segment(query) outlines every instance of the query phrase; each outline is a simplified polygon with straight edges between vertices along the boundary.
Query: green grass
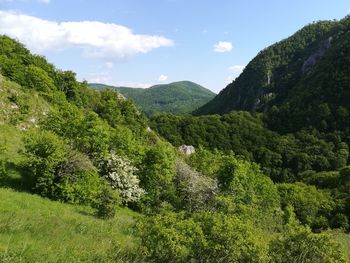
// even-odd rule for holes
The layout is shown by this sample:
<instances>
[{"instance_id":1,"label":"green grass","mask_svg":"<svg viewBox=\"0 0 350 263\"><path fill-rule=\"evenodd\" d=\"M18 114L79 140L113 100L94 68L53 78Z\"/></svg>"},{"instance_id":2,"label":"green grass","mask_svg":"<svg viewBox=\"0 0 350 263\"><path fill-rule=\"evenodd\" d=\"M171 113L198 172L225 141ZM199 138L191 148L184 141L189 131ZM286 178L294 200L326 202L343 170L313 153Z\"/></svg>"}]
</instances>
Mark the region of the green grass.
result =
<instances>
[{"instance_id":1,"label":"green grass","mask_svg":"<svg viewBox=\"0 0 350 263\"><path fill-rule=\"evenodd\" d=\"M0 262L119 262L135 262L140 260L137 256L138 241L133 235L133 226L138 214L127 209L119 209L115 218L110 220L102 220L95 217L92 208L66 204L49 200L38 196L3 188L0 188Z\"/></svg>"},{"instance_id":2,"label":"green grass","mask_svg":"<svg viewBox=\"0 0 350 263\"><path fill-rule=\"evenodd\" d=\"M333 232L332 230L332 234L335 240L342 245L347 256L350 263L350 235L349 233L345 233L342 231L338 230L334 230Z\"/></svg>"}]
</instances>

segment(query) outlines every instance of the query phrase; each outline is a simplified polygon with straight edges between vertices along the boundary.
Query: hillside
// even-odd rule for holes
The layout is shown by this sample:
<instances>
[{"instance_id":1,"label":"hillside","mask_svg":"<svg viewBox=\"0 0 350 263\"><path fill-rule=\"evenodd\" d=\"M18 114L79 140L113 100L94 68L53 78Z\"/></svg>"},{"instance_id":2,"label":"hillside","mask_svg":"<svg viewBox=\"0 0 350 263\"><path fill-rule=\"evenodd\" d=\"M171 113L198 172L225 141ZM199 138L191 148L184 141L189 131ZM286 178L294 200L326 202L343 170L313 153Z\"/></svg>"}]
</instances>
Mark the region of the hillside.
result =
<instances>
[{"instance_id":1,"label":"hillside","mask_svg":"<svg viewBox=\"0 0 350 263\"><path fill-rule=\"evenodd\" d=\"M176 114L189 113L206 103L213 98L214 98L215 94L209 90L195 83L188 81L181 81L168 84L156 85L146 89L122 87L116 87L99 84L89 84L89 86L98 89L104 89L108 88L116 90L127 98L132 99L139 108L148 115L152 115L158 112L166 112Z\"/></svg>"},{"instance_id":2,"label":"hillside","mask_svg":"<svg viewBox=\"0 0 350 263\"><path fill-rule=\"evenodd\" d=\"M311 129L285 135L266 129L263 115L246 112L196 117L189 115L158 114L150 121L131 101L122 97L115 90L89 88L87 82L77 82L75 72L59 70L42 56L33 54L19 42L6 36L0 36L0 262L258 262L299 262L301 254L303 262L349 262L346 252L349 243L350 195L349 190L350 182L349 149L340 133L326 133ZM174 147L183 142L196 144L196 152L186 156Z\"/></svg>"},{"instance_id":3,"label":"hillside","mask_svg":"<svg viewBox=\"0 0 350 263\"><path fill-rule=\"evenodd\" d=\"M349 109L349 88L350 84L348 64L350 60L349 48L350 34L349 30L350 22L350 16L340 21L323 21L308 25L288 38L262 50L246 67L240 76L219 93L213 100L196 111L195 114L227 113L233 110L240 110L269 112L269 123L271 127L283 132L294 131L310 125L325 129L342 128L334 126L334 119L340 119L344 117ZM314 116L318 113L328 116ZM289 122L284 122L287 117Z\"/></svg>"},{"instance_id":4,"label":"hillside","mask_svg":"<svg viewBox=\"0 0 350 263\"><path fill-rule=\"evenodd\" d=\"M16 192L12 190L0 188L0 262L42 262L44 258L46 262L90 262L94 261L105 262L111 261L118 262L135 261L137 241L132 235L130 228L134 225L138 215L127 209L119 209L115 218L107 221L95 218L93 209L85 206L75 206L52 201L31 194ZM130 256L134 250L134 259Z\"/></svg>"}]
</instances>

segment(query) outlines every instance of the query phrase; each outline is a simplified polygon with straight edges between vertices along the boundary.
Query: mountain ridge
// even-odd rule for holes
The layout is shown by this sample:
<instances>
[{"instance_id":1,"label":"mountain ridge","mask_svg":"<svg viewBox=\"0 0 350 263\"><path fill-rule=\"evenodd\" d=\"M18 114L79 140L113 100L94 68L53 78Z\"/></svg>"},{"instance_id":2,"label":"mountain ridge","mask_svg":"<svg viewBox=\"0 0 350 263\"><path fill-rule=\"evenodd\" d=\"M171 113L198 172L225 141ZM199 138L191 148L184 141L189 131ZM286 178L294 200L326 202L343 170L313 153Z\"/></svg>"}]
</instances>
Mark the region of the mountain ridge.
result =
<instances>
[{"instance_id":1,"label":"mountain ridge","mask_svg":"<svg viewBox=\"0 0 350 263\"><path fill-rule=\"evenodd\" d=\"M149 115L153 115L159 112L165 112L177 114L185 113L189 113L194 110L203 105L215 96L216 94L200 85L190 81L178 81L167 84L157 84L145 89L128 87L118 87L95 83L90 83L89 86L93 88L102 89L112 89L118 91L119 93L127 98L132 99L140 108L144 112Z\"/></svg>"},{"instance_id":2,"label":"mountain ridge","mask_svg":"<svg viewBox=\"0 0 350 263\"><path fill-rule=\"evenodd\" d=\"M348 30L350 22L349 16L339 21L321 21L310 24L304 27L291 36L268 47L259 52L248 64L239 77L227 86L212 100L194 112L195 115L222 113L227 113L233 110L242 110L262 112L270 110L272 106L286 104L294 96L298 85L305 80L312 77L318 66L327 56L337 43Z\"/></svg>"}]
</instances>

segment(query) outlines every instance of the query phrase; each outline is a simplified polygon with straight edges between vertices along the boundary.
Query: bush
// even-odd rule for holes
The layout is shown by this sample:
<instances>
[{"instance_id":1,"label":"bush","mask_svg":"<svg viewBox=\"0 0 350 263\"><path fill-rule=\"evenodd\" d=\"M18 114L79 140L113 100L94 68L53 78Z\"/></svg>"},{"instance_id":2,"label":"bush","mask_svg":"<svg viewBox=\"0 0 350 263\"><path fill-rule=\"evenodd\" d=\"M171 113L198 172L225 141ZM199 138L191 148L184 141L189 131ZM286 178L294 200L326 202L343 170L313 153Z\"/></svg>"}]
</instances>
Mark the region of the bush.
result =
<instances>
[{"instance_id":1,"label":"bush","mask_svg":"<svg viewBox=\"0 0 350 263\"><path fill-rule=\"evenodd\" d=\"M177 187L177 193L178 199L181 203L181 207L187 208L188 210L193 211L203 209L207 207L210 200L216 195L218 191L217 182L215 179L205 176L194 170L187 164L183 160L178 159L175 164L176 172L175 182Z\"/></svg>"},{"instance_id":2,"label":"bush","mask_svg":"<svg viewBox=\"0 0 350 263\"><path fill-rule=\"evenodd\" d=\"M267 245L268 243L263 232L258 228L249 222L245 222L233 216L219 213L201 213L194 216L195 220L201 227L204 233L207 243L201 254L201 251L197 251L197 257L201 258L198 262L268 262L267 252L268 248Z\"/></svg>"},{"instance_id":3,"label":"bush","mask_svg":"<svg viewBox=\"0 0 350 263\"><path fill-rule=\"evenodd\" d=\"M321 263L338 262L347 262L344 253L341 248L340 245L334 242L329 235L323 234L314 234L306 229L299 229L299 230L284 234L284 235L271 242L270 249L269 249L271 258L273 262L280 263L298 262L309 263L317 262Z\"/></svg>"},{"instance_id":4,"label":"bush","mask_svg":"<svg viewBox=\"0 0 350 263\"><path fill-rule=\"evenodd\" d=\"M144 221L138 223L139 234L141 238L141 244L144 255L152 262L157 262L161 263L166 262L194 262L195 259L201 255L201 249L207 245L201 227L192 218L186 218L185 213L173 213L171 212L144 219Z\"/></svg>"},{"instance_id":5,"label":"bush","mask_svg":"<svg viewBox=\"0 0 350 263\"><path fill-rule=\"evenodd\" d=\"M175 196L175 187L173 182L175 175L175 156L173 148L171 145L164 143L160 143L155 146L149 149L146 153L142 161L141 168L139 173L140 179L140 184L143 189L145 189L146 193L143 199L145 202L154 207L157 206L164 201L172 203L176 197Z\"/></svg>"},{"instance_id":6,"label":"bush","mask_svg":"<svg viewBox=\"0 0 350 263\"><path fill-rule=\"evenodd\" d=\"M104 219L109 219L114 217L116 213L116 209L120 204L120 198L118 194L115 190L112 190L109 186L105 186L100 193L98 197L97 202L95 206L97 209L97 216Z\"/></svg>"},{"instance_id":7,"label":"bush","mask_svg":"<svg viewBox=\"0 0 350 263\"><path fill-rule=\"evenodd\" d=\"M282 207L287 207L285 206L291 205L294 209L295 214L302 224L311 226L310 227L314 230L326 229L329 225L328 219L332 213L333 209L335 208L335 204L332 198L328 193L317 190L315 186L309 186L302 183L296 183L294 184L282 184L278 185L278 190L280 194L281 198L281 203Z\"/></svg>"},{"instance_id":8,"label":"bush","mask_svg":"<svg viewBox=\"0 0 350 263\"><path fill-rule=\"evenodd\" d=\"M97 170L93 165L89 158L79 152L70 149L60 137L48 131L31 132L25 140L25 153L27 157L25 163L25 167L31 176L34 187L34 191L43 196L71 203L87 204L94 205L99 194L102 190L105 181L99 176Z\"/></svg>"},{"instance_id":9,"label":"bush","mask_svg":"<svg viewBox=\"0 0 350 263\"><path fill-rule=\"evenodd\" d=\"M112 153L110 158L107 161L104 178L105 177L113 189L115 189L120 195L124 204L134 203L138 202L144 193L143 189L139 187L139 181L138 177L134 174L137 170L131 163L130 161L117 155L114 153Z\"/></svg>"},{"instance_id":10,"label":"bush","mask_svg":"<svg viewBox=\"0 0 350 263\"><path fill-rule=\"evenodd\" d=\"M146 257L152 262L268 262L267 252L268 246L261 231L249 223L241 221L235 217L225 215L218 213L199 213L192 216L187 216L183 213L174 213L172 212L148 218L138 224L139 233L141 237L141 246Z\"/></svg>"},{"instance_id":11,"label":"bush","mask_svg":"<svg viewBox=\"0 0 350 263\"><path fill-rule=\"evenodd\" d=\"M263 210L270 210L279 209L280 205L279 195L276 187L271 180L260 171L259 166L253 163L237 159L234 155L228 155L223 158L221 166L217 174L220 189L223 193L233 197L233 201L237 204L249 205L256 206Z\"/></svg>"},{"instance_id":12,"label":"bush","mask_svg":"<svg viewBox=\"0 0 350 263\"><path fill-rule=\"evenodd\" d=\"M30 174L34 187L35 192L43 196L53 198L57 197L57 190L56 185L59 180L59 174L60 168L67 162L67 147L63 140L51 132L45 131L38 132L29 133L25 140L25 154L27 158L25 162L25 167Z\"/></svg>"}]
</instances>

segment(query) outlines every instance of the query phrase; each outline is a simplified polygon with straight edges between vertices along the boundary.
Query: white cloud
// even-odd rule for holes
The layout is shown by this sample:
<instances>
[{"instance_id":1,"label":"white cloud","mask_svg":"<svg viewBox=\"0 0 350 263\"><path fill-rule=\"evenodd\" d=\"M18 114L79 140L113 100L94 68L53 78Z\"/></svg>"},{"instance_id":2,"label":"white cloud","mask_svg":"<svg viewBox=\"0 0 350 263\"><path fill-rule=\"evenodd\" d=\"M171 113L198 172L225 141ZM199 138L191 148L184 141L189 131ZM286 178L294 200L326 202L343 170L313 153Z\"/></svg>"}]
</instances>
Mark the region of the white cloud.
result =
<instances>
[{"instance_id":1,"label":"white cloud","mask_svg":"<svg viewBox=\"0 0 350 263\"><path fill-rule=\"evenodd\" d=\"M113 68L114 65L113 62L107 62L106 61L105 66L109 69Z\"/></svg>"},{"instance_id":2,"label":"white cloud","mask_svg":"<svg viewBox=\"0 0 350 263\"><path fill-rule=\"evenodd\" d=\"M50 0L36 0L39 2L47 4L50 3Z\"/></svg>"},{"instance_id":3,"label":"white cloud","mask_svg":"<svg viewBox=\"0 0 350 263\"><path fill-rule=\"evenodd\" d=\"M122 60L140 53L147 53L154 49L161 47L168 47L174 44L172 40L162 36L134 34L130 28L112 23L105 23L94 21L68 22L60 22L50 21L27 15L8 11L0 11L0 34L4 34L18 39L34 52L42 53L48 51L56 50L61 50L74 47L82 49L84 55L90 57L107 58L117 60Z\"/></svg>"},{"instance_id":4,"label":"white cloud","mask_svg":"<svg viewBox=\"0 0 350 263\"><path fill-rule=\"evenodd\" d=\"M226 52L230 52L232 50L233 46L231 42L220 41L214 45L213 51L216 52L222 53Z\"/></svg>"},{"instance_id":5,"label":"white cloud","mask_svg":"<svg viewBox=\"0 0 350 263\"><path fill-rule=\"evenodd\" d=\"M160 75L158 79L159 82L162 82L167 80L168 78L168 76L164 75Z\"/></svg>"},{"instance_id":6,"label":"white cloud","mask_svg":"<svg viewBox=\"0 0 350 263\"><path fill-rule=\"evenodd\" d=\"M231 73L229 77L226 79L226 83L224 84L228 84L230 83L234 80L241 74L245 67L245 65L232 65L234 66L230 66L228 69Z\"/></svg>"}]
</instances>

